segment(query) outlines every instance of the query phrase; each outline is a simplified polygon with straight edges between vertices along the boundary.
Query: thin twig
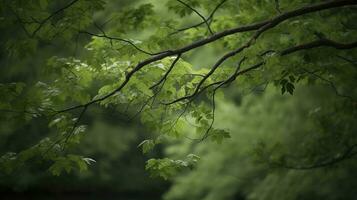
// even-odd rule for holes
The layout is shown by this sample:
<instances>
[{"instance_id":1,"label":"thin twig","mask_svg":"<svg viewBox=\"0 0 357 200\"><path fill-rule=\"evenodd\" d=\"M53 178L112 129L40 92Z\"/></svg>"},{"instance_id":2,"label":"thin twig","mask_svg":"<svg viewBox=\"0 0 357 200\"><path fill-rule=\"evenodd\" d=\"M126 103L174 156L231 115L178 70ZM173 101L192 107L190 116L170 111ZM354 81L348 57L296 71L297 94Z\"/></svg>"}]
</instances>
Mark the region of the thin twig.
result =
<instances>
[{"instance_id":1,"label":"thin twig","mask_svg":"<svg viewBox=\"0 0 357 200\"><path fill-rule=\"evenodd\" d=\"M192 25L191 26L179 29L174 32L173 32L168 35L173 35L178 33L184 31L194 28L196 28L204 24L208 23L210 26L210 24L213 20L213 17L214 15L217 11L227 0L224 0L220 2L214 9L211 13L206 19L206 20L196 24Z\"/></svg>"},{"instance_id":2,"label":"thin twig","mask_svg":"<svg viewBox=\"0 0 357 200\"><path fill-rule=\"evenodd\" d=\"M57 10L53 13L40 22L39 21L39 26L32 32L31 37L34 37L41 28L52 18L58 14L62 12L73 5L80 0L74 0L70 2L70 3L63 7Z\"/></svg>"},{"instance_id":3,"label":"thin twig","mask_svg":"<svg viewBox=\"0 0 357 200\"><path fill-rule=\"evenodd\" d=\"M207 21L207 20L202 14L192 7L183 1L181 0L175 0L177 1L184 5L185 6L190 9L200 17L207 26L207 28L211 35L213 35L213 31L211 30L210 26Z\"/></svg>"}]
</instances>

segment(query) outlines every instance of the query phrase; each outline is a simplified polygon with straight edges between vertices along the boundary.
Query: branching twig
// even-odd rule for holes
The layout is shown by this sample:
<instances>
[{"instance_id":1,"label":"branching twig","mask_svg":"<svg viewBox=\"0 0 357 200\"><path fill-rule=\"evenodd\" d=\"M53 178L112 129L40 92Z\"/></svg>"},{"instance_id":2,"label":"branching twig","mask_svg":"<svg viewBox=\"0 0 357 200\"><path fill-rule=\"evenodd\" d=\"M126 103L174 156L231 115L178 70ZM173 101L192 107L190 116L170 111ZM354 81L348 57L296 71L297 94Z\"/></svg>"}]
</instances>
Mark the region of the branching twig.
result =
<instances>
[{"instance_id":1,"label":"branching twig","mask_svg":"<svg viewBox=\"0 0 357 200\"><path fill-rule=\"evenodd\" d=\"M240 69L242 64L246 59L246 57L245 57L239 62L234 74L230 77L227 80L223 81L216 86L213 90L212 95L212 118L211 122L209 126L206 130L203 136L200 140L201 141L205 140L209 135L209 133L213 126L215 119L215 114L216 106L215 97L216 91L224 85L230 82L234 81L237 76L238 72Z\"/></svg>"},{"instance_id":2,"label":"branching twig","mask_svg":"<svg viewBox=\"0 0 357 200\"><path fill-rule=\"evenodd\" d=\"M166 80L168 76L172 70L175 66L176 62L177 63L181 56L181 54L179 54L172 63L168 70L166 72L160 80L150 87L150 89L153 89L159 85L165 80Z\"/></svg>"},{"instance_id":3,"label":"branching twig","mask_svg":"<svg viewBox=\"0 0 357 200\"><path fill-rule=\"evenodd\" d=\"M185 6L191 10L199 16L207 26L207 28L212 35L213 35L213 32L210 27L209 23L208 23L206 18L199 12L195 9L183 1L181 0L175 0L177 1Z\"/></svg>"},{"instance_id":4,"label":"branching twig","mask_svg":"<svg viewBox=\"0 0 357 200\"><path fill-rule=\"evenodd\" d=\"M334 91L336 95L340 97L349 99L351 101L356 102L356 101L352 96L341 94L338 90L335 84L331 81L319 75L304 68L302 68L304 71L310 74L327 83Z\"/></svg>"},{"instance_id":5,"label":"branching twig","mask_svg":"<svg viewBox=\"0 0 357 200\"><path fill-rule=\"evenodd\" d=\"M51 144L49 148L41 155L44 156L56 145L62 142L63 140L64 144L65 145L67 143L71 136L73 136L73 135L81 120L87 110L88 106L84 106L82 110L79 115L79 116L75 121L71 129L67 134L65 137L62 137L57 140ZM65 147L64 145L62 149L64 152L65 148Z\"/></svg>"},{"instance_id":6,"label":"branching twig","mask_svg":"<svg viewBox=\"0 0 357 200\"><path fill-rule=\"evenodd\" d=\"M338 55L337 56L337 57L349 63L350 63L355 67L357 67L357 61L351 59Z\"/></svg>"},{"instance_id":7,"label":"branching twig","mask_svg":"<svg viewBox=\"0 0 357 200\"><path fill-rule=\"evenodd\" d=\"M161 91L163 87L168 76L172 70L179 59L180 59L181 55L178 55L172 63L168 70L160 80L150 87L151 90L155 89L156 87L160 85L160 88L157 89L155 93L146 100L141 107L138 112L135 113L134 116L129 119L129 121L133 120L134 119L143 111L145 107L149 104L150 100L152 100L152 105L153 105L157 96Z\"/></svg>"},{"instance_id":8,"label":"branching twig","mask_svg":"<svg viewBox=\"0 0 357 200\"><path fill-rule=\"evenodd\" d=\"M17 11L14 11L9 5L8 8L9 9L12 14L13 12L13 14L16 18L19 23L21 28L25 33L28 37L32 37L30 32L28 31L24 25L24 23L27 23L25 22L21 19L21 17L15 12Z\"/></svg>"},{"instance_id":9,"label":"branching twig","mask_svg":"<svg viewBox=\"0 0 357 200\"><path fill-rule=\"evenodd\" d=\"M206 19L207 20L205 20L201 22L188 27L183 28L179 29L174 32L170 33L170 35L173 35L178 33L184 31L188 30L192 28L196 28L204 24L207 24L207 22L209 26L207 27L210 27L210 23L212 22L214 14L218 11L217 10L228 0L223 0L222 2L221 0L221 4L220 2L211 13Z\"/></svg>"},{"instance_id":10,"label":"branching twig","mask_svg":"<svg viewBox=\"0 0 357 200\"><path fill-rule=\"evenodd\" d=\"M277 13L282 13L280 9L280 4L279 0L275 0L275 9L279 12Z\"/></svg>"},{"instance_id":11,"label":"branching twig","mask_svg":"<svg viewBox=\"0 0 357 200\"><path fill-rule=\"evenodd\" d=\"M346 149L342 155L322 162L304 166L303 165L301 166L297 165L297 166L285 164L283 163L269 163L271 164L278 167L281 167L289 169L300 170L306 170L313 169L330 166L334 165L352 157L357 155L357 152L353 152L353 151L357 145L357 144L354 144Z\"/></svg>"},{"instance_id":12,"label":"branching twig","mask_svg":"<svg viewBox=\"0 0 357 200\"><path fill-rule=\"evenodd\" d=\"M152 53L147 51L140 48L131 41L130 40L117 37L114 37L106 35L105 32L102 32L102 35L97 34L86 31L79 31L79 33L84 34L90 35L96 37L103 38L107 39L111 41L120 41L128 44L135 48L137 50L143 53L151 56L161 54L159 53Z\"/></svg>"},{"instance_id":13,"label":"branching twig","mask_svg":"<svg viewBox=\"0 0 357 200\"><path fill-rule=\"evenodd\" d=\"M43 20L39 22L39 26L32 32L31 37L34 37L37 33L42 27L43 26L52 18L58 14L62 12L67 9L73 5L80 0L74 0L70 2L70 3L63 7L57 10L53 13L47 17Z\"/></svg>"},{"instance_id":14,"label":"branching twig","mask_svg":"<svg viewBox=\"0 0 357 200\"><path fill-rule=\"evenodd\" d=\"M212 94L212 103L211 101L212 107L212 118L211 122L209 126L206 130L203 136L200 140L200 142L205 140L209 135L209 133L211 130L213 126L215 119L215 115L216 105L215 98L216 92L218 88L217 86L213 91Z\"/></svg>"},{"instance_id":15,"label":"branching twig","mask_svg":"<svg viewBox=\"0 0 357 200\"><path fill-rule=\"evenodd\" d=\"M78 127L78 125L80 122L82 118L87 110L88 106L87 106L83 107L83 108L80 114L79 113L79 117L76 119L74 124L71 130L67 135L64 141L64 143L68 143L67 142L74 133L76 128Z\"/></svg>"}]
</instances>

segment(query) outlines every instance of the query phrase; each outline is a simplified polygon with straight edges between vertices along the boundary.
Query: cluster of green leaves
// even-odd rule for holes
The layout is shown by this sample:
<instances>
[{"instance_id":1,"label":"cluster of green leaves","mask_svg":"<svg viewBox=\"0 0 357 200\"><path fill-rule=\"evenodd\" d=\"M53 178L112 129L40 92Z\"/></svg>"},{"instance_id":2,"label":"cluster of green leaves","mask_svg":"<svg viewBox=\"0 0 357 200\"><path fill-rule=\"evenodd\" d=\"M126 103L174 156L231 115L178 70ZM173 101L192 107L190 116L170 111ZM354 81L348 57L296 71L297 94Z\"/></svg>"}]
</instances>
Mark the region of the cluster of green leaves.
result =
<instances>
[{"instance_id":1,"label":"cluster of green leaves","mask_svg":"<svg viewBox=\"0 0 357 200\"><path fill-rule=\"evenodd\" d=\"M187 155L185 160L173 160L168 158L160 159L150 159L147 161L146 170L150 171L152 176L156 176L164 178L165 180L177 174L181 170L189 167L190 168L194 167L200 158L196 155L192 154L188 154L190 155Z\"/></svg>"}]
</instances>

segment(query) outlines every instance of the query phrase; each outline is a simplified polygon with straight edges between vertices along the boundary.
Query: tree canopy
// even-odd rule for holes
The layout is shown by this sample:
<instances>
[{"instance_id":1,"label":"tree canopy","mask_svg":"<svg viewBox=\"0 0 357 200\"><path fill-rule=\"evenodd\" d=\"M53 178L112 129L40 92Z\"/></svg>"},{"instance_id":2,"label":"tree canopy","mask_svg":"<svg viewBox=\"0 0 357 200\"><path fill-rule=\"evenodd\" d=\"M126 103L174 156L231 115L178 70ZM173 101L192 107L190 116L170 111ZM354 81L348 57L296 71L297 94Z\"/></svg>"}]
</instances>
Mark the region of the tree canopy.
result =
<instances>
[{"instance_id":1,"label":"tree canopy","mask_svg":"<svg viewBox=\"0 0 357 200\"><path fill-rule=\"evenodd\" d=\"M166 195L166 199L225 199L243 196L255 199L303 199L335 195L332 199L353 198L350 189L343 193L322 192L318 194L312 193L315 178L322 177L324 172L315 169L343 166L328 174L340 173L340 178L347 177L357 163L352 161L357 152L356 122L357 90L355 86L357 75L357 53L356 0L332 0L328 1L310 0L270 0L248 1L227 0L103 1L78 0L64 1L32 0L0 0L1 55L0 116L1 145L0 174L13 174L29 166L38 167L56 176L75 171L90 171L91 165L96 165L96 158L85 154L102 147L89 144L84 147L88 130L99 125L92 117L100 114L115 115L123 126L134 127L145 133L138 144L131 144L140 148L147 157L145 168L154 177L173 180L174 185ZM127 141L132 141L132 129L122 128L123 139L108 132L94 137L124 141L113 144L113 149L103 154L123 151ZM287 195L284 191L289 184L295 181L304 176L305 182ZM278 181L284 185L272 194L267 184L276 185ZM215 177L221 186L207 180L207 176L217 173L224 175ZM234 175L261 181L248 184L243 180L235 180ZM155 152L165 146L165 154ZM299 192L303 187L307 192L300 196ZM325 188L339 186L326 183ZM244 188L237 195L236 187ZM16 142L17 138L30 138ZM231 173L230 179L223 177ZM188 191L192 196L184 196ZM171 179L180 173L179 178Z\"/></svg>"}]
</instances>

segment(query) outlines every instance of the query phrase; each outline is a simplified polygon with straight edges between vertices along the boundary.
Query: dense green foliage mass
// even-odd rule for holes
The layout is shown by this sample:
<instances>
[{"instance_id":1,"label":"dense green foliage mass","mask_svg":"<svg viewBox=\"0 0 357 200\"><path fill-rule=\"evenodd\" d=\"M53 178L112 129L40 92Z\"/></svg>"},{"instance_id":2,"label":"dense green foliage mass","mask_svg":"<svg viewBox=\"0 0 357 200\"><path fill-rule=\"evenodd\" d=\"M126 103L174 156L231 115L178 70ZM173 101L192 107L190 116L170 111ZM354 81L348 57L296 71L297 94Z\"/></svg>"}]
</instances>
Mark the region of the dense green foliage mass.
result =
<instances>
[{"instance_id":1,"label":"dense green foliage mass","mask_svg":"<svg viewBox=\"0 0 357 200\"><path fill-rule=\"evenodd\" d=\"M148 183L145 173L135 169L124 174L110 172L117 166L144 165L151 176L173 181L173 186L164 197L168 199L232 199L236 198L257 199L353 199L353 188L357 183L351 177L357 176L353 170L356 163L353 159L357 152L356 124L357 92L355 85L357 74L357 16L355 0L320 1L316 0L271 0L249 1L226 0L104 1L77 0L59 1L37 0L0 0L1 55L0 112L0 174L9 185L20 187L13 175L45 172L55 176L73 176L73 172L80 172L81 184L95 183L98 176L102 187L109 187L110 183L124 184L111 176L134 177L131 185L126 185L131 191L138 184ZM138 152L136 147L140 148L146 158L130 159ZM153 182L153 186L144 186L154 190L163 182ZM338 193L332 188L342 187ZM100 166L91 170L92 165ZM343 186L335 180L343 181Z\"/></svg>"}]
</instances>

